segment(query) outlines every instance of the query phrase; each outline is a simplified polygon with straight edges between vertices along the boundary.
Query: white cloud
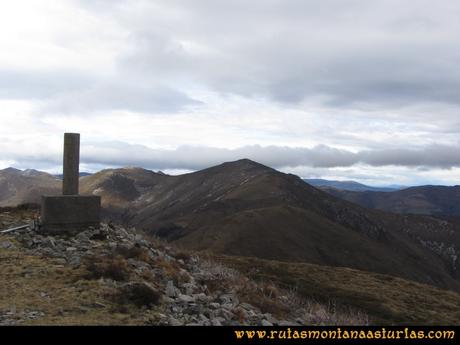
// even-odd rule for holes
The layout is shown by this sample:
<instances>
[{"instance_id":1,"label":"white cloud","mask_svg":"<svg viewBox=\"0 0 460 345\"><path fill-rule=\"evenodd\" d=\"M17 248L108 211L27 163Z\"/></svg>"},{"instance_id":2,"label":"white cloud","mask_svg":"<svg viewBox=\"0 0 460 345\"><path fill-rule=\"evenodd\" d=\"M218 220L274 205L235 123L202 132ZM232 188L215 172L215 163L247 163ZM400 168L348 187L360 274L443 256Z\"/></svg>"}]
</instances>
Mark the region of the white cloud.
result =
<instances>
[{"instance_id":1,"label":"white cloud","mask_svg":"<svg viewBox=\"0 0 460 345\"><path fill-rule=\"evenodd\" d=\"M163 169L191 169L247 155L278 167L290 165L328 175L340 172L335 166L348 165L354 168L342 173L359 178L360 163L380 168L382 180L391 178L386 167L390 164L401 166L399 178L416 182L442 173L442 179L457 179L455 169L444 170L457 164L455 156L449 150L458 148L460 101L457 94L460 84L458 33L460 4L455 0L437 2L418 0L405 3L394 0L324 0L186 1L182 0L134 1L42 0L32 1L18 0L2 4L0 15L0 115L4 125L0 127L0 149L5 156L0 164L41 165L46 168L56 164L63 131L79 131L86 143L99 143L107 153L87 157L92 167L102 167L106 164L161 165ZM193 153L193 162L183 149L187 147L204 147ZM171 153L171 159L160 156L162 152ZM103 142L118 142L115 148ZM421 177L420 166L428 167Z\"/></svg>"}]
</instances>

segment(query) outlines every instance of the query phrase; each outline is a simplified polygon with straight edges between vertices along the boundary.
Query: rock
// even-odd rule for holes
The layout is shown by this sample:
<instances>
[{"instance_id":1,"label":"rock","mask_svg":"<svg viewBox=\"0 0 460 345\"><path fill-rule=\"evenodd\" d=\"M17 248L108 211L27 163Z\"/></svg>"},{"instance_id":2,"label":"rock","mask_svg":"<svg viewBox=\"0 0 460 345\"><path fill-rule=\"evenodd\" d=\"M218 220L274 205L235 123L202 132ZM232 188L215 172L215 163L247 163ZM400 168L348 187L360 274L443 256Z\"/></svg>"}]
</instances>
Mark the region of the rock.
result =
<instances>
[{"instance_id":1,"label":"rock","mask_svg":"<svg viewBox=\"0 0 460 345\"><path fill-rule=\"evenodd\" d=\"M66 250L68 252L74 252L78 250L76 247L67 247Z\"/></svg>"},{"instance_id":2,"label":"rock","mask_svg":"<svg viewBox=\"0 0 460 345\"><path fill-rule=\"evenodd\" d=\"M32 241L33 245L38 245L43 243L43 240L42 236L37 235L39 236L32 238Z\"/></svg>"},{"instance_id":3,"label":"rock","mask_svg":"<svg viewBox=\"0 0 460 345\"><path fill-rule=\"evenodd\" d=\"M238 305L240 306L239 307L244 309L247 310L257 310L257 308L247 303L242 303Z\"/></svg>"},{"instance_id":4,"label":"rock","mask_svg":"<svg viewBox=\"0 0 460 345\"><path fill-rule=\"evenodd\" d=\"M10 241L7 240L5 241L0 242L0 248L3 249L13 249L17 247Z\"/></svg>"},{"instance_id":5,"label":"rock","mask_svg":"<svg viewBox=\"0 0 460 345\"><path fill-rule=\"evenodd\" d=\"M81 258L77 256L70 258L69 263L69 265L75 268L80 266L81 262Z\"/></svg>"},{"instance_id":6,"label":"rock","mask_svg":"<svg viewBox=\"0 0 460 345\"><path fill-rule=\"evenodd\" d=\"M195 284L187 283L181 285L182 288L185 289L185 294L190 295L192 295L193 294L197 287Z\"/></svg>"},{"instance_id":7,"label":"rock","mask_svg":"<svg viewBox=\"0 0 460 345\"><path fill-rule=\"evenodd\" d=\"M220 309L219 314L222 317L226 320L230 320L233 319L234 315L231 311L224 309Z\"/></svg>"},{"instance_id":8,"label":"rock","mask_svg":"<svg viewBox=\"0 0 460 345\"><path fill-rule=\"evenodd\" d=\"M222 304L221 307L222 308L224 309L229 310L233 309L234 305L231 303L224 303L226 304Z\"/></svg>"},{"instance_id":9,"label":"rock","mask_svg":"<svg viewBox=\"0 0 460 345\"><path fill-rule=\"evenodd\" d=\"M264 320L266 320L271 323L274 324L278 322L271 314L267 313L262 316L266 319Z\"/></svg>"},{"instance_id":10,"label":"rock","mask_svg":"<svg viewBox=\"0 0 460 345\"><path fill-rule=\"evenodd\" d=\"M217 309L221 308L221 305L218 303L213 302L215 303L210 303L209 306L211 309Z\"/></svg>"},{"instance_id":11,"label":"rock","mask_svg":"<svg viewBox=\"0 0 460 345\"><path fill-rule=\"evenodd\" d=\"M174 286L174 282L171 280L167 282L166 290L166 294L167 296L172 298L177 297L178 294L175 287Z\"/></svg>"},{"instance_id":12,"label":"rock","mask_svg":"<svg viewBox=\"0 0 460 345\"><path fill-rule=\"evenodd\" d=\"M260 325L266 327L272 326L274 325L270 322L264 319L262 321L261 319Z\"/></svg>"},{"instance_id":13,"label":"rock","mask_svg":"<svg viewBox=\"0 0 460 345\"><path fill-rule=\"evenodd\" d=\"M138 234L134 236L134 240L137 242L141 242L139 241L143 240L143 237L140 235Z\"/></svg>"},{"instance_id":14,"label":"rock","mask_svg":"<svg viewBox=\"0 0 460 345\"><path fill-rule=\"evenodd\" d=\"M170 318L168 324L171 326L183 326L184 324L183 322L178 320L174 318Z\"/></svg>"},{"instance_id":15,"label":"rock","mask_svg":"<svg viewBox=\"0 0 460 345\"><path fill-rule=\"evenodd\" d=\"M101 308L107 308L107 305L104 304L100 302L95 302L92 304L94 307Z\"/></svg>"},{"instance_id":16,"label":"rock","mask_svg":"<svg viewBox=\"0 0 460 345\"><path fill-rule=\"evenodd\" d=\"M206 302L210 300L210 297L208 296L204 293L201 293L197 294L193 295L194 299L201 302Z\"/></svg>"},{"instance_id":17,"label":"rock","mask_svg":"<svg viewBox=\"0 0 460 345\"><path fill-rule=\"evenodd\" d=\"M159 304L161 300L161 295L153 286L146 282L139 283L137 282L131 282L126 284L121 287L121 299L134 304L140 307L142 306L146 306L148 307Z\"/></svg>"},{"instance_id":18,"label":"rock","mask_svg":"<svg viewBox=\"0 0 460 345\"><path fill-rule=\"evenodd\" d=\"M205 315L201 314L199 316L200 320L204 322L204 321L208 321L209 320Z\"/></svg>"},{"instance_id":19,"label":"rock","mask_svg":"<svg viewBox=\"0 0 460 345\"><path fill-rule=\"evenodd\" d=\"M219 297L219 301L223 304L231 304L232 306L235 305L239 304L239 301L236 295L230 294L225 294L220 296Z\"/></svg>"},{"instance_id":20,"label":"rock","mask_svg":"<svg viewBox=\"0 0 460 345\"><path fill-rule=\"evenodd\" d=\"M90 238L89 239L89 234L86 230L85 232L82 232L77 235L76 236L76 240L78 240L80 242L88 242Z\"/></svg>"},{"instance_id":21,"label":"rock","mask_svg":"<svg viewBox=\"0 0 460 345\"><path fill-rule=\"evenodd\" d=\"M58 265L65 265L67 262L68 261L64 258L58 258L54 259L54 262Z\"/></svg>"},{"instance_id":22,"label":"rock","mask_svg":"<svg viewBox=\"0 0 460 345\"><path fill-rule=\"evenodd\" d=\"M217 319L212 319L211 321L211 325L214 326L222 326L222 323Z\"/></svg>"},{"instance_id":23,"label":"rock","mask_svg":"<svg viewBox=\"0 0 460 345\"><path fill-rule=\"evenodd\" d=\"M283 320L277 323L278 326L286 327L291 326L299 326L299 323L293 321L289 321Z\"/></svg>"},{"instance_id":24,"label":"rock","mask_svg":"<svg viewBox=\"0 0 460 345\"><path fill-rule=\"evenodd\" d=\"M185 303L192 303L196 300L191 296L187 295L180 294L182 295L179 295L178 300Z\"/></svg>"},{"instance_id":25,"label":"rock","mask_svg":"<svg viewBox=\"0 0 460 345\"><path fill-rule=\"evenodd\" d=\"M226 319L222 317L216 317L215 320L218 321L222 324L224 324L226 321Z\"/></svg>"},{"instance_id":26,"label":"rock","mask_svg":"<svg viewBox=\"0 0 460 345\"><path fill-rule=\"evenodd\" d=\"M188 305L184 310L185 313L189 314L194 315L198 314L199 315L203 313L204 311L204 306L201 304L192 303L188 303Z\"/></svg>"}]
</instances>

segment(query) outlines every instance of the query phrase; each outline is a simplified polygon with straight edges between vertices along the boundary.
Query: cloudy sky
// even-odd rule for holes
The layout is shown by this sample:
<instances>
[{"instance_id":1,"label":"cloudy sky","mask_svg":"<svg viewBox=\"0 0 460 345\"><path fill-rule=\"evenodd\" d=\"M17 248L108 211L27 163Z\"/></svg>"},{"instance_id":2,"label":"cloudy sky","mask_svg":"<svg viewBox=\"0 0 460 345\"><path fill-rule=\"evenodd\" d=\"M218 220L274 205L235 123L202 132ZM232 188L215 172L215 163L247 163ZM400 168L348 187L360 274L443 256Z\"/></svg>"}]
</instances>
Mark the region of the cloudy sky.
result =
<instances>
[{"instance_id":1,"label":"cloudy sky","mask_svg":"<svg viewBox=\"0 0 460 345\"><path fill-rule=\"evenodd\" d=\"M106 167L137 166L174 173L194 170L245 157L300 176L355 180L369 184L460 184L460 2L456 0L372 0L19 0L2 2L0 12L0 167L35 168L57 173L61 168L62 132L80 132L82 136L82 170L93 171Z\"/></svg>"}]
</instances>

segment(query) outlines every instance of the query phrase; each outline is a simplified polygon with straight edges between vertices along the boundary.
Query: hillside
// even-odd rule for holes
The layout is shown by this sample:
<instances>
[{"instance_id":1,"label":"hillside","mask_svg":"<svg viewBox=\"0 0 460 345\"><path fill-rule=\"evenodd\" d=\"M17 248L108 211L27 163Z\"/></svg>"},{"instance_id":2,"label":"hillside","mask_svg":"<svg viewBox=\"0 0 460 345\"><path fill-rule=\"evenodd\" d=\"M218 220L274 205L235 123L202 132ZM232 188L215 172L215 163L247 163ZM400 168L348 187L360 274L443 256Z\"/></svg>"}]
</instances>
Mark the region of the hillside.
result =
<instances>
[{"instance_id":1,"label":"hillside","mask_svg":"<svg viewBox=\"0 0 460 345\"><path fill-rule=\"evenodd\" d=\"M308 264L296 264L233 256L219 256L184 251L142 234L131 228L104 224L100 230L90 229L73 238L62 236L45 236L28 230L0 236L0 273L2 277L0 288L0 325L337 325L398 324L460 324L460 295L450 292L388 276L361 271ZM0 212L0 227L5 228L27 222L34 215L29 209L21 208Z\"/></svg>"},{"instance_id":2,"label":"hillside","mask_svg":"<svg viewBox=\"0 0 460 345\"><path fill-rule=\"evenodd\" d=\"M297 176L286 174L248 160L227 163L194 173L177 176L166 176L144 171L123 169L109 170L81 179L86 191L94 190L105 199L108 214L149 233L157 235L185 248L195 250L210 250L214 252L239 256L249 256L267 259L335 266L343 266L397 276L450 289L459 290L458 255L460 244L459 226L430 217L408 218L366 209L331 196L305 183ZM126 202L122 210L120 199ZM434 243L445 243L439 248Z\"/></svg>"},{"instance_id":3,"label":"hillside","mask_svg":"<svg viewBox=\"0 0 460 345\"><path fill-rule=\"evenodd\" d=\"M0 287L0 325L199 325L206 326L237 325L286 325L343 324L366 325L369 320L367 315L355 309L331 310L328 305L304 298L293 292L268 282L257 282L237 271L207 258L201 258L193 253L180 251L163 243L140 234L132 228L128 229L104 223L100 229L88 229L74 237L62 236L48 236L28 230L0 235L0 273L2 280ZM0 212L0 226L11 227L28 221L34 214L23 208ZM306 301L304 305L297 305L298 300Z\"/></svg>"},{"instance_id":4,"label":"hillside","mask_svg":"<svg viewBox=\"0 0 460 345\"><path fill-rule=\"evenodd\" d=\"M186 249L291 262L304 262L321 265L352 268L384 274L389 274L440 287L460 291L459 249L460 245L460 223L424 216L402 216L364 208L337 198L307 184L295 175L285 174L249 160L241 160L223 164L193 173L176 176L169 176L138 168L105 170L93 175L81 178L81 189L83 193L102 195L106 219L121 222L128 226L134 226L147 233L156 235Z\"/></svg>"},{"instance_id":5,"label":"hillside","mask_svg":"<svg viewBox=\"0 0 460 345\"><path fill-rule=\"evenodd\" d=\"M363 206L401 214L419 214L443 216L460 216L460 186L455 186L451 187L445 186L418 186L388 193L382 192L370 192L372 191L356 192L333 189L325 189L328 193L346 200Z\"/></svg>"},{"instance_id":6,"label":"hillside","mask_svg":"<svg viewBox=\"0 0 460 345\"><path fill-rule=\"evenodd\" d=\"M8 168L0 171L0 207L11 206L15 206L26 203L40 203L41 195L46 194L55 194L60 192L62 182L52 175L34 170L27 170L23 171L12 168Z\"/></svg>"},{"instance_id":7,"label":"hillside","mask_svg":"<svg viewBox=\"0 0 460 345\"><path fill-rule=\"evenodd\" d=\"M363 310L376 324L400 324L421 325L436 324L440 325L455 324L460 323L460 294L417 283L387 275L378 274L346 268L339 268L301 263L289 263L242 257L220 256L213 258L239 270L255 280L270 281L284 287L294 287L298 294L325 303L331 303L338 307L346 305Z\"/></svg>"}]
</instances>

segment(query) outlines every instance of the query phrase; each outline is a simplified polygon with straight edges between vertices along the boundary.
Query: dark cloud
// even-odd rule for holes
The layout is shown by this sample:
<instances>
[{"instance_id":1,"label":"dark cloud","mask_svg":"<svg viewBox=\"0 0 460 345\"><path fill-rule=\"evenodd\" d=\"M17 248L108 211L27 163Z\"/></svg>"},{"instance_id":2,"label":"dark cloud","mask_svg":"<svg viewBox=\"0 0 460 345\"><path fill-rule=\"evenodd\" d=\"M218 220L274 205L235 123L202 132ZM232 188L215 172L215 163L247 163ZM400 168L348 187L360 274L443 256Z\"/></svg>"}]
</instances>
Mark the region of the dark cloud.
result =
<instances>
[{"instance_id":1,"label":"dark cloud","mask_svg":"<svg viewBox=\"0 0 460 345\"><path fill-rule=\"evenodd\" d=\"M0 97L52 97L51 102L69 110L79 105L88 109L120 109L138 111L176 111L193 102L187 95L190 90L200 88L224 94L229 93L249 97L263 97L273 101L291 105L320 99L324 106L356 109L369 104L375 109L386 109L430 102L460 105L457 94L460 84L458 33L460 29L460 3L454 0L437 2L417 0L406 3L394 0L376 0L371 2L364 0L272 0L234 1L132 0L103 1L73 0L72 3L84 9L94 18L105 18L103 24L111 23L113 27L100 28L109 31L114 28L116 48L108 62L116 64L112 76L108 78L106 74L92 75L82 89L80 71L42 71L39 76L26 70L19 76L0 71ZM64 97L55 100L53 95L65 93Z\"/></svg>"},{"instance_id":2,"label":"dark cloud","mask_svg":"<svg viewBox=\"0 0 460 345\"><path fill-rule=\"evenodd\" d=\"M153 149L140 145L130 145L120 142L106 142L92 145L83 145L82 150L82 163L88 165L111 166L139 166L154 169L178 169L197 170L229 161L233 161L244 158L248 158L275 168L298 167L328 168L347 167L363 164L375 167L393 166L408 167L421 169L434 168L449 169L455 167L460 167L460 146L452 146L432 145L418 149L400 149L368 150L356 152L352 152L322 145L311 148L296 148L276 146L268 146L264 147L257 145L231 149L189 146L181 146L174 150L158 149ZM12 150L3 153L3 159L12 159L20 162L24 161L30 163L36 161L60 164L61 155L59 152L50 152L42 156L38 154L32 155L26 152Z\"/></svg>"},{"instance_id":3,"label":"dark cloud","mask_svg":"<svg viewBox=\"0 0 460 345\"><path fill-rule=\"evenodd\" d=\"M137 15L135 23L122 14L113 13L124 24L132 24L131 40L134 44L120 55L119 69L146 76L189 80L218 92L239 94L246 97L261 96L283 103L296 103L313 98L322 97L326 105L358 107L362 104L371 104L379 108L398 107L425 102L437 102L459 105L456 91L460 85L460 72L457 67L460 49L454 42L456 38L455 30L460 29L455 13L460 13L460 6L453 1L439 3L417 0L411 6L394 1L276 1L159 1L155 7L146 5L145 17ZM170 14L170 18L156 18L155 25L151 25L150 11L158 10Z\"/></svg>"},{"instance_id":4,"label":"dark cloud","mask_svg":"<svg viewBox=\"0 0 460 345\"><path fill-rule=\"evenodd\" d=\"M390 166L413 167L424 167L448 169L455 167L460 167L460 146L451 146L433 145L418 149L397 149L360 151L356 153L320 145L313 148L296 148L273 146L247 146L235 149L228 149L204 147L181 146L174 150L157 150L137 145L135 146L120 144L87 148L86 163L103 164L119 166L142 166L157 169L183 169L198 170L227 161L232 161L244 158L248 158L275 168L307 166L318 168L350 167L359 164L364 164L377 167Z\"/></svg>"}]
</instances>

